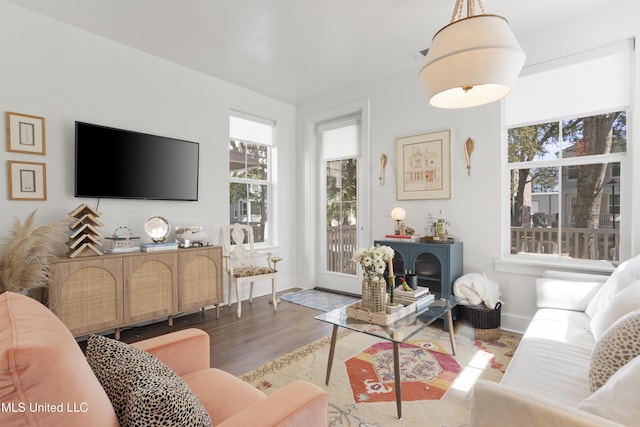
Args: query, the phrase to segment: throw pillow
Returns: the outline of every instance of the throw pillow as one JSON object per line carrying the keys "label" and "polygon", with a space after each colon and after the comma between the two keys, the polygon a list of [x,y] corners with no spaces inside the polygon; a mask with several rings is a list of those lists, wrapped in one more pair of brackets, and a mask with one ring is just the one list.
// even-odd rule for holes
{"label": "throw pillow", "polygon": [[640,390],[640,357],[636,357],[620,369],[597,391],[585,399],[578,405],[578,409],[615,421],[624,425],[636,425],[640,417],[640,407],[636,390]]}
{"label": "throw pillow", "polygon": [[626,314],[640,308],[640,280],[638,280],[615,295],[607,305],[594,316],[590,323],[592,332],[596,341],[600,339],[604,332],[620,318]]}
{"label": "throw pillow", "polygon": [[598,312],[605,307],[614,296],[621,290],[625,288],[640,278],[640,255],[639,255],[624,262],[618,266],[589,303],[585,312],[592,320]]}
{"label": "throw pillow", "polygon": [[184,381],[173,371],[161,361],[147,352],[121,342],[101,336],[92,335],[88,338],[86,357],[93,371],[105,390],[111,401],[120,423],[123,427],[132,426],[212,426],[211,420],[203,405]]}
{"label": "throw pillow", "polygon": [[566,280],[555,278],[541,278],[536,280],[536,289],[537,295],[536,306],[539,308],[554,308],[584,312],[590,301],[602,286],[602,282],[594,281],[588,281]]}
{"label": "throw pillow", "polygon": [[596,343],[591,358],[589,377],[590,389],[594,392],[604,385],[609,379],[615,373],[628,362],[640,354],[640,310],[636,310],[622,317],[611,326]]}

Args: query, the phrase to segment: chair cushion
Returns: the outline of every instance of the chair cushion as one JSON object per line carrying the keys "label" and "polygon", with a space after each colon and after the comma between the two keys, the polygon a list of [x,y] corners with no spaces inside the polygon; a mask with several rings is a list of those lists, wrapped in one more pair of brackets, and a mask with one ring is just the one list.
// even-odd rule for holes
{"label": "chair cushion", "polygon": [[[188,373],[182,376],[183,379],[200,399],[212,420],[215,426],[261,400],[266,398],[265,393],[245,382],[239,378],[224,371],[214,368],[209,368],[204,370]],[[213,391],[217,390],[221,392]]]}
{"label": "chair cushion", "polygon": [[589,381],[591,391],[595,392],[606,383],[613,374],[631,360],[640,355],[640,310],[636,310],[622,317],[606,330],[602,337],[597,341],[592,353],[589,374]]}
{"label": "chair cushion", "polygon": [[277,273],[275,269],[269,267],[259,266],[255,266],[251,267],[234,268],[233,273],[233,277],[244,277],[262,275],[273,273]]}
{"label": "chair cushion", "polygon": [[109,397],[122,426],[211,426],[211,419],[200,401],[180,377],[157,358],[142,350],[121,342],[97,335],[91,335],[88,340],[86,352],[87,360]]}
{"label": "chair cushion", "polygon": [[118,426],[118,421],[108,397],[93,373],[76,341],[66,326],[46,307],[32,298],[11,292],[5,292],[0,297],[0,369],[0,400],[5,408],[14,409],[0,411],[0,426],[53,426]]}

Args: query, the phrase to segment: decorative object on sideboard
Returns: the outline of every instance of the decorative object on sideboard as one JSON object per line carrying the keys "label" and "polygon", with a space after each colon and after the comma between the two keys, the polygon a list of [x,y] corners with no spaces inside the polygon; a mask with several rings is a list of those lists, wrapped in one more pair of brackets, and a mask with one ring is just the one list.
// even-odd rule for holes
{"label": "decorative object on sideboard", "polygon": [[450,225],[449,221],[445,220],[442,209],[439,214],[439,219],[434,219],[429,213],[429,222],[431,227],[431,231],[432,235],[430,240],[446,240],[448,231],[446,227]]}
{"label": "decorative object on sideboard", "polygon": [[45,134],[45,118],[43,117],[29,115],[12,112],[6,112],[7,146],[7,151],[14,152],[43,155],[46,153]]}
{"label": "decorative object on sideboard", "polygon": [[166,239],[171,229],[170,225],[168,220],[163,217],[156,215],[148,218],[144,225],[144,230],[148,237],[155,243],[163,243]]}
{"label": "decorative object on sideboard", "polygon": [[396,200],[441,199],[447,199],[451,198],[450,159],[450,130],[435,132],[398,138],[396,140],[396,171],[397,175],[396,184]]}
{"label": "decorative object on sideboard", "polygon": [[99,255],[103,255],[103,247],[98,239],[101,235],[97,228],[104,226],[98,219],[101,213],[85,204],[81,204],[76,209],[69,213],[72,220],[69,224],[69,231],[67,232],[68,240],[67,244],[69,248],[68,256],[72,258],[79,257]]}
{"label": "decorative object on sideboard", "polygon": [[65,249],[65,227],[68,222],[67,218],[55,222],[37,227],[35,223],[35,210],[21,223],[16,217],[8,237],[2,239],[3,243],[0,247],[0,293],[7,291],[27,293],[30,289],[43,288],[49,284],[49,263],[64,253]]}
{"label": "decorative object on sideboard", "polygon": [[46,164],[38,162],[7,161],[9,192],[9,200],[47,200],[46,185]]}
{"label": "decorative object on sideboard", "polygon": [[180,246],[185,248],[193,246],[203,246],[207,237],[206,233],[204,231],[202,226],[190,226],[188,227],[176,227],[175,234],[175,238],[179,243]]}
{"label": "decorative object on sideboard", "polygon": [[404,235],[403,226],[404,223],[402,222],[406,216],[406,212],[403,208],[399,207],[394,207],[391,212],[391,216],[394,221],[396,221],[396,225],[394,229],[394,235]]}
{"label": "decorative object on sideboard", "polygon": [[[423,66],[419,73],[419,80],[431,105],[438,108],[466,108],[490,103],[506,96],[515,82],[525,61],[525,54],[512,32],[505,17],[493,14],[485,14],[481,0],[466,0],[466,17],[462,17],[464,0],[457,0],[450,23],[439,30],[433,38],[432,43],[425,56]],[[479,7],[480,14],[475,13],[476,3]]]}
{"label": "decorative object on sideboard", "polygon": [[380,158],[380,168],[379,181],[380,185],[384,185],[385,181],[385,170],[387,163],[387,155],[383,153]]}
{"label": "decorative object on sideboard", "polygon": [[111,237],[106,237],[104,238],[110,241],[110,248],[105,249],[105,252],[114,253],[123,253],[140,252],[140,246],[134,245],[134,240],[140,239],[140,237],[133,236],[132,230],[126,226],[119,226],[114,232]]}
{"label": "decorative object on sideboard", "polygon": [[473,152],[475,147],[475,143],[472,138],[468,138],[464,144],[464,149],[466,161],[466,165],[468,173],[468,176],[470,176],[471,170],[471,163],[470,161],[472,152]]}

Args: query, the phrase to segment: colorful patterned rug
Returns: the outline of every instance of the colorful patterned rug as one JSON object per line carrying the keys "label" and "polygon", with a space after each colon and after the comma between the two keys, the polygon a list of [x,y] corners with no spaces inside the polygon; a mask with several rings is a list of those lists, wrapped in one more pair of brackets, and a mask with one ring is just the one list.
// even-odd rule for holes
{"label": "colorful patterned rug", "polygon": [[[438,369],[424,366],[436,360],[445,367],[432,382],[417,381],[417,388],[424,388],[426,392],[411,391],[406,372],[403,382],[402,421],[397,418],[394,392],[380,394],[391,395],[390,399],[377,400],[370,391],[363,391],[353,384],[353,379],[359,376],[351,371],[359,367],[349,366],[368,358],[361,353],[385,352],[385,341],[365,334],[341,330],[336,346],[331,378],[328,386],[324,384],[327,365],[330,337],[326,337],[296,350],[242,376],[242,379],[268,394],[295,380],[302,379],[314,383],[327,391],[329,402],[328,414],[330,427],[360,426],[365,427],[409,426],[460,427],[469,426],[469,395],[476,380],[480,378],[499,382],[520,340],[520,335],[503,332],[498,340],[492,342],[475,340],[474,331],[460,322],[455,322],[457,355],[450,356],[449,334],[442,330],[442,324],[427,328],[413,338],[414,349],[426,350],[429,355],[413,350],[416,358],[404,367],[412,366],[416,376],[433,376]],[[386,361],[378,364],[387,366],[380,373],[384,381],[388,380],[389,355],[385,355]],[[370,389],[389,387],[389,383],[380,381],[379,385],[371,384]],[[369,395],[369,399],[361,397],[362,392]]]}
{"label": "colorful patterned rug", "polygon": [[[410,341],[399,346],[400,371],[403,401],[428,400],[440,399],[447,391],[462,369],[455,359],[438,342],[420,341]],[[345,362],[355,402],[395,402],[395,381],[393,351],[393,343],[385,341],[373,345]]]}
{"label": "colorful patterned rug", "polygon": [[280,296],[282,300],[305,306],[318,310],[327,312],[339,307],[357,302],[359,298],[347,295],[313,289],[305,289],[300,291],[290,292]]}

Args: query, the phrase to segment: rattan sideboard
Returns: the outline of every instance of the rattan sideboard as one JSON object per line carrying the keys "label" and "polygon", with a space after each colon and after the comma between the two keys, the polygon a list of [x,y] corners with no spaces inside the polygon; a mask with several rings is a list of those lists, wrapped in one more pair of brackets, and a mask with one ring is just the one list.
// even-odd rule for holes
{"label": "rattan sideboard", "polygon": [[48,290],[48,306],[67,326],[76,337],[113,329],[118,339],[120,328],[166,317],[171,325],[175,314],[216,305],[216,317],[219,317],[220,305],[223,301],[222,286],[222,250],[219,245],[166,251],[96,256],[77,258],[62,258],[53,262],[50,267],[51,279]]}

